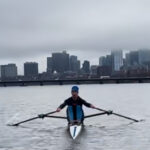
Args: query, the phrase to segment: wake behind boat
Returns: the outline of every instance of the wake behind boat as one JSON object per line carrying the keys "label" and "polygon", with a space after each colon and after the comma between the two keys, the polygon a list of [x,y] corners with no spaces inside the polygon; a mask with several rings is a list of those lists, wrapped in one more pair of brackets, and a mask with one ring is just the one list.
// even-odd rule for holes
{"label": "wake behind boat", "polygon": [[[73,122],[69,124],[68,125],[68,129],[70,130],[68,130],[73,140],[76,140],[74,139],[78,138],[84,127],[83,123],[81,122]],[[46,117],[49,118],[53,118],[67,120],[67,117],[63,116],[57,116],[51,115],[57,112],[55,111],[51,112],[50,112],[46,114],[44,114],[44,117],[42,117],[39,115],[36,117],[31,118],[14,124],[9,124],[9,126],[19,126],[19,125],[30,121],[40,118],[44,119],[42,118]],[[104,110],[99,109],[101,108],[95,108],[98,110],[103,112],[99,113],[93,114],[85,116],[84,115],[84,119],[85,119],[89,118],[103,115],[107,114],[108,115],[112,114],[123,118],[131,120],[135,122],[139,122],[144,120],[137,120],[123,115],[111,112]]]}
{"label": "wake behind boat", "polygon": [[[123,118],[131,120],[135,122],[139,122],[140,121],[135,119],[119,114],[115,113],[111,111],[109,111],[95,107],[95,106],[89,103],[83,99],[78,95],[79,89],[77,86],[73,86],[71,92],[72,93],[72,97],[70,97],[66,100],[58,107],[56,111],[50,112],[45,114],[41,114],[37,116],[20,122],[11,125],[13,126],[17,126],[23,123],[27,122],[40,118],[44,119],[44,117],[55,118],[60,119],[64,119],[68,121],[68,126],[70,134],[72,138],[72,139],[76,139],[80,134],[83,128],[83,123],[84,119],[88,118],[102,115],[106,114],[108,115],[112,114]],[[94,114],[86,116],[84,116],[84,111],[83,113],[82,105],[83,105],[87,107],[95,109],[101,111],[101,113]],[[66,105],[67,107],[67,113],[66,117],[60,116],[51,116],[51,114],[53,114],[57,112],[60,112]]]}

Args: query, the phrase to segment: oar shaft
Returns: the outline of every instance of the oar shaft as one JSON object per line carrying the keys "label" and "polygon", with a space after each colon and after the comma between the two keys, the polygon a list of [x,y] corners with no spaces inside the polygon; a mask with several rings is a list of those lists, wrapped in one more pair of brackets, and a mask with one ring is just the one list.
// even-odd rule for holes
{"label": "oar shaft", "polygon": [[[40,117],[35,117],[28,119],[15,124],[13,124],[13,126],[17,126],[23,123],[31,121],[39,118]],[[47,113],[44,115],[48,115],[56,113],[58,111],[55,111]]]}
{"label": "oar shaft", "polygon": [[105,112],[101,112],[103,113],[99,113],[90,115],[85,116],[84,118],[88,118],[98,116],[103,115],[108,113]]}
{"label": "oar shaft", "polygon": [[67,117],[59,116],[47,116],[45,117],[52,118],[63,119],[67,119]]}
{"label": "oar shaft", "polygon": [[120,114],[115,113],[111,113],[117,116],[125,118],[136,122],[139,122],[139,120],[134,119]]}
{"label": "oar shaft", "polygon": [[34,117],[29,119],[28,119],[15,124],[12,125],[14,126],[18,126],[20,124],[30,121],[34,120],[40,117]]}
{"label": "oar shaft", "polygon": [[[123,115],[112,112],[112,114],[123,118],[131,120],[137,122],[139,122],[139,120],[134,119]],[[103,109],[97,108],[96,108],[97,110],[106,112],[108,111]]]}
{"label": "oar shaft", "polygon": [[55,111],[47,113],[44,115],[48,115],[56,113],[58,111]]}

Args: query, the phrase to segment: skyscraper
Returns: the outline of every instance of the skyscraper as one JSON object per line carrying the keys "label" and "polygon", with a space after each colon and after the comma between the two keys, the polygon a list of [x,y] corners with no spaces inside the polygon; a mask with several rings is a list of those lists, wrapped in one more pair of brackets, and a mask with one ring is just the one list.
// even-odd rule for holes
{"label": "skyscraper", "polygon": [[84,73],[90,73],[90,62],[86,60],[83,62],[83,66],[82,69]]}
{"label": "skyscraper", "polygon": [[112,67],[112,56],[110,55],[106,55],[106,57],[104,56],[100,57],[99,60],[99,66],[107,66]]}
{"label": "skyscraper", "polygon": [[77,67],[79,72],[80,70],[81,63],[79,59],[77,62]]}
{"label": "skyscraper", "polygon": [[132,51],[126,54],[126,61],[125,61],[127,66],[134,66],[139,64],[139,51]]}
{"label": "skyscraper", "polygon": [[1,74],[1,78],[3,79],[7,78],[8,79],[16,78],[17,76],[17,68],[16,64],[9,64],[7,65],[1,65],[1,72],[0,70]]}
{"label": "skyscraper", "polygon": [[28,62],[24,63],[24,76],[27,77],[37,77],[38,75],[38,63],[34,62]]}
{"label": "skyscraper", "polygon": [[99,59],[99,66],[104,66],[105,64],[106,57],[105,56],[101,56]]}
{"label": "skyscraper", "polygon": [[115,50],[111,52],[112,60],[112,66],[114,71],[120,71],[120,69],[123,65],[123,54],[122,50]]}
{"label": "skyscraper", "polygon": [[53,67],[53,71],[57,71],[58,73],[62,73],[69,70],[69,54],[65,53],[67,52],[65,51],[61,53],[52,53],[52,57]]}
{"label": "skyscraper", "polygon": [[98,66],[96,65],[92,65],[90,71],[91,69],[91,74],[93,75],[97,75]]}
{"label": "skyscraper", "polygon": [[80,69],[80,63],[77,59],[77,56],[72,56],[74,55],[70,56],[70,62],[69,60],[70,70],[74,72],[78,72]]}
{"label": "skyscraper", "polygon": [[126,53],[125,56],[125,66],[128,67],[130,66],[130,53]]}
{"label": "skyscraper", "polygon": [[142,65],[142,64],[149,63],[150,61],[150,50],[146,49],[142,49],[140,50],[139,51],[139,64]]}
{"label": "skyscraper", "polygon": [[47,57],[47,73],[52,73],[53,69],[53,62],[52,57]]}

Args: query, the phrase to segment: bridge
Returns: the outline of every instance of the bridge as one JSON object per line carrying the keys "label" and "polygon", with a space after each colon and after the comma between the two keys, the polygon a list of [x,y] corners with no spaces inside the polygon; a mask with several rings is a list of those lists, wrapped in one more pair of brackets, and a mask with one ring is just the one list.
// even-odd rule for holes
{"label": "bridge", "polygon": [[99,79],[101,78],[89,79],[68,79],[52,80],[34,80],[26,81],[28,80],[24,81],[1,81],[0,84],[1,87],[12,86],[24,86],[41,85],[39,86],[48,85],[58,85],[75,84],[111,84],[128,83],[150,83],[150,77],[129,77],[131,78],[127,77],[129,78],[107,78]]}

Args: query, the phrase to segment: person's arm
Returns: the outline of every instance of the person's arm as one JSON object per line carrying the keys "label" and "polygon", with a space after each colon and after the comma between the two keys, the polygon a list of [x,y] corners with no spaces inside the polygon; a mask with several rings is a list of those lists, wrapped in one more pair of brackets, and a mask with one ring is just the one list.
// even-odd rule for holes
{"label": "person's arm", "polygon": [[83,102],[81,103],[87,107],[94,108],[97,108],[95,106],[82,99],[81,101]]}
{"label": "person's arm", "polygon": [[60,110],[63,109],[67,104],[67,100],[65,100],[57,109],[56,111],[58,112],[62,111]]}

